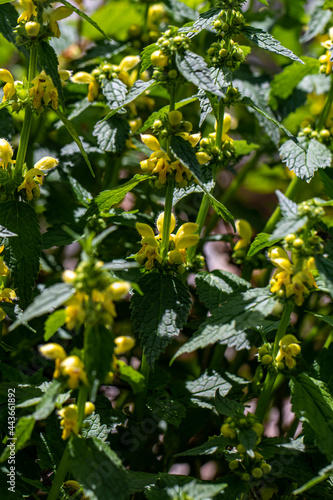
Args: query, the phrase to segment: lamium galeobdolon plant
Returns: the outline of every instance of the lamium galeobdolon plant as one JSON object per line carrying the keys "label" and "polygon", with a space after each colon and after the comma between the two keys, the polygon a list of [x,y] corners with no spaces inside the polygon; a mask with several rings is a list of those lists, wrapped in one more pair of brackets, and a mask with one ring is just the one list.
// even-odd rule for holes
{"label": "lamium galeobdolon plant", "polygon": [[41,0],[0,1],[0,80],[3,85],[0,108],[0,219],[1,425],[2,437],[0,485],[2,498],[152,500],[333,498],[333,449],[332,320],[333,274],[332,220],[333,192],[332,153],[333,111],[331,2],[322,0],[306,8],[305,2],[219,0],[206,5],[176,0],[161,2],[105,1],[100,3]]}

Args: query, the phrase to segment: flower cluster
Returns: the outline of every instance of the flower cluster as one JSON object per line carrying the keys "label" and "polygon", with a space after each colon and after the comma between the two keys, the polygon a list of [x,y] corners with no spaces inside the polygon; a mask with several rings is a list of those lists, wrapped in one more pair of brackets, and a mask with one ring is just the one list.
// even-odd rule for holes
{"label": "flower cluster", "polygon": [[[230,130],[231,124],[231,116],[226,113],[223,120],[222,141],[221,148],[216,143],[216,131],[209,134],[208,137],[201,139],[199,152],[197,153],[197,157],[200,163],[201,163],[200,159],[201,155],[205,155],[205,159],[209,157],[210,159],[209,161],[219,167],[224,166],[226,162],[230,161],[234,157],[235,153],[235,148],[233,144],[233,139],[226,133]],[[215,130],[217,126],[215,123]]]}
{"label": "flower cluster", "polygon": [[[176,224],[175,215],[171,214],[169,243],[167,259],[167,265],[173,265],[177,266],[177,270],[181,273],[187,263],[186,249],[197,244],[199,240],[199,236],[195,233],[198,229],[198,224],[194,223],[186,223],[180,226],[176,234],[171,234],[175,228]],[[162,264],[163,260],[160,252],[164,219],[164,212],[159,215],[156,223],[159,234],[155,236],[153,229],[149,225],[142,223],[136,223],[136,229],[142,237],[141,243],[142,247],[135,257],[136,261],[141,265],[145,264],[145,269],[150,270],[154,267]]]}
{"label": "flower cluster", "polygon": [[90,73],[82,71],[74,74],[71,79],[74,83],[83,84],[88,84],[88,99],[91,103],[98,98],[100,90],[106,82],[114,79],[118,79],[128,87],[131,87],[136,80],[138,75],[137,71],[133,71],[130,73],[140,61],[140,56],[127,56],[117,65],[106,62],[102,63],[98,68],[96,68]]}
{"label": "flower cluster", "polygon": [[296,260],[293,264],[290,260],[285,250],[280,247],[273,247],[269,252],[269,257],[273,265],[277,267],[277,269],[274,273],[270,282],[271,288],[271,292],[275,294],[280,298],[287,298],[294,296],[296,305],[302,305],[305,299],[310,293],[311,289],[318,287],[311,270],[315,269],[313,256],[302,260],[301,269]]}
{"label": "flower cluster", "polygon": [[39,351],[45,358],[55,360],[55,370],[53,374],[53,378],[65,377],[67,384],[70,389],[74,389],[78,388],[81,382],[86,385],[88,383],[83,361],[76,355],[68,356],[67,355],[64,349],[60,344],[54,343],[50,343],[39,346]]}
{"label": "flower cluster", "polygon": [[325,74],[328,75],[332,72],[333,64],[332,56],[333,50],[333,28],[330,28],[329,33],[329,39],[322,43],[320,44],[326,49],[326,53],[320,56],[319,61],[321,64],[320,68],[320,72]]}
{"label": "flower cluster", "polygon": [[264,365],[268,367],[269,371],[284,370],[286,367],[291,370],[295,368],[296,362],[295,357],[300,354],[301,350],[299,345],[300,343],[294,335],[288,334],[283,336],[279,343],[279,349],[277,354],[273,360],[273,347],[271,344],[267,343],[260,347],[258,353],[259,357],[259,361]]}
{"label": "flower cluster", "polygon": [[[243,481],[249,481],[251,476],[257,479],[261,478],[264,474],[268,474],[272,469],[265,461],[262,455],[255,450],[261,439],[264,429],[263,425],[259,422],[253,414],[247,412],[247,416],[242,414],[227,418],[221,429],[221,434],[228,439],[228,444],[234,448],[237,453],[237,458],[233,459],[229,462],[229,468],[238,475]],[[248,455],[248,449],[242,442],[243,436],[252,434],[257,437],[255,444],[252,448],[252,453]]]}
{"label": "flower cluster", "polygon": [[[72,433],[77,435],[79,432],[79,422],[78,418],[79,418],[78,408],[76,404],[71,404],[58,411],[58,413],[61,418],[60,424],[63,429],[62,435],[62,439],[65,440],[69,438]],[[87,416],[91,414],[95,411],[95,406],[90,402],[85,402],[84,415]]]}
{"label": "flower cluster", "polygon": [[107,325],[111,325],[116,315],[116,311],[114,302],[126,296],[129,292],[131,287],[129,282],[113,280],[107,271],[103,267],[103,263],[98,261],[96,262],[85,261],[80,263],[75,272],[66,270],[63,274],[63,280],[68,283],[72,284],[76,289],[75,293],[66,303],[66,324],[69,329],[77,329],[89,318],[94,323],[102,322]]}

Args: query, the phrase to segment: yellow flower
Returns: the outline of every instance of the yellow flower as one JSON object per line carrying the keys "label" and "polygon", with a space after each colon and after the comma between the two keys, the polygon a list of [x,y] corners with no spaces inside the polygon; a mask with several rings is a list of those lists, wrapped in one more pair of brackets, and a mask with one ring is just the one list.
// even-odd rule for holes
{"label": "yellow flower", "polygon": [[74,83],[83,84],[89,84],[88,89],[88,95],[87,97],[90,102],[92,102],[98,97],[99,89],[99,84],[95,77],[90,74],[86,72],[78,72],[71,77],[71,79]]}
{"label": "yellow flower", "polygon": [[154,66],[158,66],[162,68],[162,69],[168,65],[169,57],[160,50],[156,50],[158,51],[154,51],[151,55],[151,61]]}
{"label": "yellow flower", "polygon": [[3,169],[8,168],[9,163],[10,164],[12,165],[16,162],[12,159],[14,153],[12,148],[10,144],[4,139],[0,139],[0,167],[5,168]]}
{"label": "yellow flower", "polygon": [[300,343],[295,336],[288,334],[281,339],[279,343],[280,348],[276,357],[276,362],[279,363],[284,359],[286,364],[289,369],[293,369],[296,364],[295,358],[301,351],[299,344]]}
{"label": "yellow flower", "polygon": [[252,229],[250,225],[246,220],[240,219],[235,222],[237,232],[240,237],[240,239],[236,244],[234,248],[234,250],[236,250],[248,247],[250,245],[253,232],[252,233]]}
{"label": "yellow flower", "polygon": [[[0,293],[0,302],[4,302],[11,303],[17,298],[15,291],[9,288],[4,288]],[[6,314],[4,310],[0,308],[0,321],[4,320],[6,316]]]}
{"label": "yellow flower", "polygon": [[61,20],[70,16],[73,12],[74,11],[70,8],[65,6],[61,6],[57,8],[51,13],[51,14],[49,22],[49,26],[55,37],[59,38],[61,34],[58,23],[57,21]]}
{"label": "yellow flower", "polygon": [[131,287],[130,283],[125,281],[116,281],[118,282],[114,282],[109,286],[108,290],[111,292],[113,300],[120,300],[120,299],[125,297],[129,292],[131,288]]}
{"label": "yellow flower", "polygon": [[115,338],[115,342],[116,346],[114,349],[114,354],[119,355],[127,352],[131,350],[135,345],[135,340],[133,337],[127,336],[120,336]]}
{"label": "yellow flower", "polygon": [[8,70],[4,69],[0,69],[0,80],[1,80],[7,83],[6,84],[3,88],[4,94],[2,102],[6,102],[4,101],[9,100],[15,95],[15,84],[14,79],[12,75]]}
{"label": "yellow flower", "polygon": [[[7,276],[9,273],[9,269],[3,261],[3,258],[0,258],[0,276]],[[3,244],[0,248],[0,254],[2,253],[4,249],[4,245]]]}
{"label": "yellow flower", "polygon": [[25,24],[25,28],[26,32],[29,37],[34,38],[38,36],[40,29],[40,24],[37,22],[30,22],[30,21]]}
{"label": "yellow flower", "polygon": [[326,74],[328,74],[332,71],[333,63],[331,60],[332,53],[331,50],[333,46],[333,28],[330,28],[329,33],[329,39],[322,43],[321,44],[323,47],[327,49],[326,54],[320,56],[319,61],[324,67],[323,73],[325,70]]}
{"label": "yellow flower", "polygon": [[37,10],[35,4],[31,1],[33,0],[19,0],[20,5],[25,9],[22,13],[17,20],[18,23],[26,21],[26,22],[29,21],[32,16],[36,16],[37,14]]}
{"label": "yellow flower", "polygon": [[204,152],[197,152],[196,155],[198,161],[200,165],[204,165],[208,163],[212,158],[213,157]]}
{"label": "yellow flower", "polygon": [[29,95],[32,100],[32,104],[34,109],[38,110],[42,106],[42,102],[47,106],[51,101],[53,110],[58,109],[58,92],[56,88],[53,83],[52,79],[43,71],[39,75],[34,78],[31,82],[33,86],[29,91]]}
{"label": "yellow flower", "polygon": [[48,172],[57,166],[58,160],[54,158],[50,157],[44,157],[36,163],[32,169],[28,170],[25,175],[24,180],[18,188],[18,191],[25,189],[26,191],[26,196],[28,201],[32,200],[33,197],[37,198],[40,194],[39,184],[42,185],[44,177]]}
{"label": "yellow flower", "polygon": [[61,361],[66,358],[66,353],[63,347],[60,345],[56,343],[47,343],[49,344],[45,344],[38,347],[39,352],[46,358],[49,359],[55,359],[53,360],[60,359],[60,362]]}
{"label": "yellow flower", "polygon": [[79,431],[78,418],[78,409],[76,405],[72,404],[65,407],[58,411],[58,413],[62,419],[59,424],[63,427],[62,438],[64,440],[68,439],[71,433],[72,432],[77,435]]}
{"label": "yellow flower", "polygon": [[86,316],[84,306],[84,302],[87,297],[85,293],[81,292],[76,292],[74,296],[69,299],[66,304],[66,326],[70,331],[76,327],[80,326],[84,323]]}
{"label": "yellow flower", "polygon": [[166,18],[166,11],[163,5],[164,4],[155,4],[149,6],[147,17],[147,26],[149,31],[156,31],[158,30],[158,26],[162,21],[162,20]]}
{"label": "yellow flower", "polygon": [[[67,382],[70,389],[75,389],[79,386],[80,380],[87,385],[87,379],[86,374],[84,370],[84,365],[78,356],[75,355],[64,358],[59,365],[59,375],[65,376],[69,377]],[[59,377],[54,375],[57,379]]]}
{"label": "yellow flower", "polygon": [[175,236],[171,234],[174,245],[174,249],[168,252],[168,259],[170,264],[176,264],[187,263],[186,256],[186,249],[193,246],[197,244],[199,240],[199,235],[194,233],[199,229],[199,225],[195,223],[184,223],[178,230]]}
{"label": "yellow flower", "polygon": [[[164,217],[165,215],[163,211],[158,217],[156,223],[157,228],[160,234],[156,237],[158,238],[161,238],[163,230],[164,221]],[[169,229],[169,233],[172,233],[176,225],[176,221],[175,217],[173,213],[171,213],[170,225]]]}
{"label": "yellow flower", "polygon": [[92,414],[95,410],[95,405],[91,402],[87,402],[85,403],[84,414],[87,416]]}

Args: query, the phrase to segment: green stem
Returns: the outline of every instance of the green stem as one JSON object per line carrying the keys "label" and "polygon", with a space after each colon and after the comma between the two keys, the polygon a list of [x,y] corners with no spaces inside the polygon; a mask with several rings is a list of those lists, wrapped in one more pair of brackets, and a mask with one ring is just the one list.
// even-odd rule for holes
{"label": "green stem", "polygon": [[64,481],[68,468],[69,455],[68,444],[67,444],[63,454],[59,465],[51,488],[48,495],[47,500],[58,500],[60,490]]}
{"label": "green stem", "polygon": [[[263,390],[260,396],[256,410],[255,415],[261,423],[263,421],[270,402],[275,382],[279,372],[268,372],[265,380]],[[289,324],[290,318],[294,305],[292,301],[285,303],[282,315],[279,325],[274,343],[272,356],[274,361],[276,357],[279,347],[279,343],[284,335]]]}
{"label": "green stem", "polygon": [[162,232],[161,255],[162,259],[165,259],[167,255],[169,247],[170,231],[172,208],[173,199],[174,183],[173,179],[169,179],[167,184],[165,202],[163,227]]}
{"label": "green stem", "polygon": [[333,78],[331,75],[331,84],[330,89],[327,95],[325,104],[317,124],[317,130],[321,131],[320,130],[325,127],[325,124],[331,109],[333,100]]}
{"label": "green stem", "polygon": [[78,424],[80,429],[82,424],[82,423],[84,419],[85,403],[87,402],[88,394],[88,389],[85,385],[81,385],[79,391],[77,402],[78,412]]}
{"label": "green stem", "polygon": [[[16,159],[15,169],[14,176],[17,181],[21,182],[22,172],[23,167],[26,155],[29,140],[32,121],[32,109],[29,103],[25,108],[25,113],[20,139],[18,151]],[[30,51],[29,65],[28,74],[28,87],[35,76],[37,69],[37,46],[33,45]]]}
{"label": "green stem", "polygon": [[[199,226],[198,230],[198,234],[200,235],[207,217],[210,205],[209,197],[204,193],[201,203],[197,217],[196,222]],[[219,149],[222,146],[223,126],[225,106],[221,99],[219,103],[218,112],[217,122],[216,139],[216,145]],[[187,253],[189,261],[193,259],[196,252],[197,244],[189,249]]]}
{"label": "green stem", "polygon": [[138,421],[142,421],[144,416],[146,401],[148,389],[148,385],[150,370],[144,351],[143,350],[140,370],[141,374],[145,377],[145,385],[143,391],[139,393],[136,404],[136,410],[135,408],[136,417]]}
{"label": "green stem", "polygon": [[169,112],[175,110],[175,102],[176,86],[173,84],[171,84],[169,88],[169,97],[170,101],[169,106]]}
{"label": "green stem", "polygon": [[[302,185],[302,180],[296,176],[295,176],[290,183],[285,193],[285,196],[290,199],[294,199],[300,190]],[[281,211],[279,205],[274,211],[270,218],[266,224],[263,230],[264,233],[272,233],[275,226],[279,219],[281,215]]]}

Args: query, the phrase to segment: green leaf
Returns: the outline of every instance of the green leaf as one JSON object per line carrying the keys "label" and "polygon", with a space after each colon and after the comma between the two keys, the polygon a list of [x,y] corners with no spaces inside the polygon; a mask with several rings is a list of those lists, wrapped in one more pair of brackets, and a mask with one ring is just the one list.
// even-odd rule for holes
{"label": "green leaf", "polygon": [[86,417],[83,423],[82,434],[85,439],[94,437],[103,442],[107,439],[107,437],[111,430],[106,424],[101,424],[101,418],[99,414],[94,412],[93,414]]}
{"label": "green leaf", "polygon": [[12,449],[8,446],[14,444],[15,448],[15,452],[23,448],[30,439],[35,424],[35,420],[30,416],[25,416],[20,418],[16,425],[15,430],[15,436],[9,439],[7,446],[3,451],[0,457],[0,463],[6,461],[9,457]]}
{"label": "green leaf", "polygon": [[195,19],[197,16],[197,11],[191,8],[185,3],[181,1],[177,0],[165,0],[164,4],[165,4],[167,12],[171,15],[172,19],[177,22],[182,23],[188,19]]}
{"label": "green leaf", "polygon": [[190,143],[179,136],[173,135],[171,139],[170,147],[172,152],[191,172],[195,178],[202,189],[208,197],[211,205],[214,209],[218,215],[219,215],[227,222],[233,223],[233,217],[226,207],[221,203],[210,193],[202,182],[202,179],[200,165],[196,157],[194,148],[190,144]]}
{"label": "green leaf", "polygon": [[281,212],[284,217],[295,216],[298,214],[298,205],[290,199],[285,196],[281,191],[277,190],[276,194],[278,198],[281,211]]}
{"label": "green leaf", "polygon": [[165,391],[163,393],[163,400],[160,395],[157,397],[149,397],[147,401],[147,407],[152,411],[154,419],[159,420],[164,420],[178,428],[181,422],[186,416],[186,409],[184,405],[179,401],[173,398]]}
{"label": "green leaf", "polygon": [[235,152],[236,156],[242,156],[247,155],[253,151],[254,150],[260,149],[260,145],[253,143],[249,143],[245,140],[234,140],[232,144],[235,148]]}
{"label": "green leaf", "polygon": [[271,52],[284,56],[304,64],[302,60],[290,50],[285,47],[277,40],[271,35],[260,29],[249,26],[247,26],[241,31],[246,38],[259,47]]}
{"label": "green leaf", "polygon": [[[62,384],[59,380],[54,379],[49,385],[46,390],[36,408],[35,412],[31,415],[36,421],[44,419],[48,417],[53,411],[58,401],[58,398],[61,393],[62,389]],[[69,398],[70,392],[65,393],[64,402]]]}
{"label": "green leaf", "polygon": [[56,311],[49,316],[46,321],[44,325],[44,340],[47,341],[58,331],[58,329],[64,325],[66,320],[66,314],[67,314],[65,309],[61,309],[61,310]]}
{"label": "green leaf", "polygon": [[24,308],[28,305],[32,298],[32,291],[39,272],[40,255],[42,246],[42,241],[39,226],[39,222],[34,210],[30,205],[24,202],[9,201],[0,204],[0,225],[6,228],[9,232],[17,235],[19,237],[4,237],[0,243],[5,245],[3,254],[5,262],[10,269],[14,287],[17,290],[20,301],[20,305]]}
{"label": "green leaf", "polygon": [[97,138],[98,145],[103,151],[115,153],[122,151],[129,137],[130,127],[127,121],[120,117],[116,116],[110,118],[106,121],[101,121],[96,124],[93,131],[93,135]]}
{"label": "green leaf", "polygon": [[249,248],[247,256],[252,257],[257,253],[265,248],[272,246],[280,239],[271,239],[271,235],[267,233],[259,233],[254,240]]}
{"label": "green leaf", "polygon": [[304,373],[298,375],[291,380],[292,408],[296,415],[302,422],[306,422],[310,427],[314,433],[316,442],[321,452],[325,454],[330,462],[333,458],[333,400],[324,383],[309,376]]}
{"label": "green leaf", "polygon": [[144,93],[149,89],[156,85],[156,81],[152,79],[146,82],[141,80],[137,80],[133,85],[126,96],[124,98],[120,105],[111,110],[99,123],[107,120],[121,110],[125,106],[132,102],[138,97]]}
{"label": "green leaf", "polygon": [[332,298],[333,298],[333,264],[332,253],[328,252],[323,255],[315,255],[316,265],[317,269],[323,282]]}
{"label": "green leaf", "polygon": [[77,8],[66,0],[61,0],[59,1],[65,5],[65,6],[69,7],[77,14],[90,24],[97,30],[106,38],[110,40],[111,40],[100,27],[97,23],[86,14]]}
{"label": "green leaf", "polygon": [[77,145],[90,171],[93,177],[95,177],[90,161],[86,152],[83,147],[81,140],[78,135],[73,125],[59,109],[58,109],[54,111],[58,116]]}
{"label": "green leaf", "polygon": [[28,60],[29,56],[29,51],[22,45],[18,45],[16,41],[16,35],[14,31],[17,25],[18,13],[13,5],[4,5],[0,11],[0,32],[8,42],[12,43]]}
{"label": "green leaf", "polygon": [[95,214],[107,212],[113,206],[119,203],[125,196],[125,195],[141,182],[146,180],[150,178],[150,175],[144,175],[136,174],[131,180],[125,183],[110,190],[103,191],[91,202],[86,215],[87,218]]}
{"label": "green leaf", "polygon": [[320,1],[314,2],[310,20],[308,24],[308,28],[300,39],[301,43],[307,42],[316,36],[322,33],[325,27],[330,21],[332,15],[330,11],[323,11],[322,4],[323,6],[323,0],[318,0]]}
{"label": "green leaf", "polygon": [[300,229],[307,224],[308,220],[307,216],[294,215],[294,216],[285,217],[278,222],[272,234],[269,239],[274,244],[279,240],[291,233],[295,233]]}
{"label": "green leaf", "polygon": [[286,141],[280,148],[279,152],[283,162],[285,162],[289,169],[295,172],[298,177],[307,181],[308,183],[312,179],[315,172],[319,169],[330,167],[332,160],[332,154],[328,148],[313,138],[308,142],[306,138],[301,137],[299,140],[300,144],[306,148],[306,152],[291,140]]}
{"label": "green leaf", "polygon": [[247,330],[254,327],[258,327],[262,319],[271,313],[275,305],[275,301],[266,287],[262,289],[252,289],[230,295],[221,305],[221,306],[213,311],[211,316],[201,325],[195,337],[193,337],[179,349],[175,356],[175,358],[185,353],[192,352],[199,348],[203,348],[214,343],[219,342],[230,347],[234,347],[238,350],[244,349],[248,349],[252,346],[252,342],[248,339]]}
{"label": "green leaf", "polygon": [[42,293],[34,299],[34,300],[18,318],[13,325],[10,326],[10,331],[14,330],[19,325],[29,321],[34,318],[41,316],[49,311],[58,307],[67,301],[75,293],[75,289],[68,284],[64,283],[58,283],[48,288],[44,289]]}
{"label": "green leaf", "polygon": [[145,383],[145,377],[139,372],[132,367],[128,365],[124,362],[118,359],[117,363],[117,367],[118,371],[117,374],[121,380],[123,380],[129,383],[134,393],[135,394],[142,391],[144,387]]}
{"label": "green leaf", "polygon": [[88,380],[91,385],[98,386],[96,379],[102,384],[106,376],[111,369],[113,359],[114,343],[114,338],[112,333],[108,329],[101,325],[91,328],[87,328],[85,335],[85,355],[84,362]]}
{"label": "green leaf", "polygon": [[185,79],[194,84],[199,88],[206,91],[210,92],[215,95],[220,97],[224,97],[223,93],[216,85],[213,80],[211,76],[210,71],[206,63],[202,57],[190,51],[186,51],[182,54],[176,54],[176,64],[178,69]]}
{"label": "green leaf", "polygon": [[320,65],[319,60],[314,58],[308,57],[303,57],[303,62],[306,64],[301,65],[297,62],[291,64],[285,67],[282,72],[274,76],[273,80],[271,84],[271,95],[275,96],[281,99],[287,99],[292,93],[299,83],[306,75],[318,73]]}
{"label": "green leaf", "polygon": [[81,439],[78,437],[74,436],[69,442],[69,467],[75,479],[82,485],[84,492],[90,500],[128,500],[129,496],[128,487],[128,480],[127,473],[116,453],[107,445],[96,438]]}
{"label": "green leaf", "polygon": [[152,272],[144,275],[137,283],[142,291],[143,295],[135,291],[131,301],[132,317],[135,331],[137,331],[140,337],[148,363],[152,365],[170,342],[175,338],[186,323],[190,308],[191,302],[190,295],[187,287],[180,278],[169,275]]}
{"label": "green leaf", "polygon": [[111,108],[118,108],[124,100],[127,92],[127,87],[120,79],[114,78],[116,79],[110,80],[103,79],[101,87],[103,95],[106,97],[108,104]]}
{"label": "green leaf", "polygon": [[156,43],[154,43],[149,45],[144,48],[140,55],[141,61],[140,73],[142,73],[148,69],[152,64],[151,60],[151,56],[154,51],[158,50],[158,47]]}
{"label": "green leaf", "polygon": [[237,291],[238,292],[251,288],[251,286],[249,282],[228,271],[219,270],[215,270],[211,272],[201,272],[197,274],[195,280],[200,301],[202,301],[211,312],[215,310],[228,296]]}
{"label": "green leaf", "polygon": [[[216,392],[215,401],[215,405],[217,410],[220,414],[228,416],[233,417],[237,414],[243,414],[244,412],[244,408],[243,404],[238,402],[238,401],[233,400],[221,395],[218,388]],[[256,438],[255,442],[257,440],[257,436]]]}
{"label": "green leaf", "polygon": [[258,437],[256,433],[253,429],[240,429],[238,433],[238,438],[241,444],[245,447],[247,451],[252,451],[254,448]]}
{"label": "green leaf", "polygon": [[[166,116],[169,111],[170,107],[171,106],[167,105],[161,108],[157,111],[151,114],[150,116],[145,122],[138,132],[142,132],[149,128],[153,125],[154,121],[161,118],[161,117]],[[198,100],[198,96],[192,96],[189,98],[187,98],[177,102],[175,105],[175,109],[177,110],[186,105],[194,102]]]}
{"label": "green leaf", "polygon": [[189,26],[185,26],[180,28],[179,32],[183,32],[188,34],[189,38],[193,37],[198,34],[202,31],[207,28],[209,29],[221,11],[221,9],[217,7],[213,7],[205,12],[200,14],[198,18]]}
{"label": "green leaf", "polygon": [[223,375],[214,370],[207,370],[195,380],[190,380],[183,382],[177,382],[172,388],[172,392],[181,403],[187,406],[198,406],[202,408],[214,409],[216,392],[218,390],[222,396],[226,395],[233,389],[241,394],[244,380],[234,375],[224,372]]}
{"label": "green leaf", "polygon": [[316,485],[327,479],[332,475],[333,471],[333,463],[331,463],[331,464],[325,467],[318,472],[317,476],[313,478],[301,487],[296,490],[293,491],[293,494],[296,495],[303,493]]}
{"label": "green leaf", "polygon": [[221,450],[221,451],[225,449],[226,445],[228,444],[228,440],[223,436],[216,436],[209,438],[209,440],[201,445],[195,447],[180,453],[176,453],[175,457],[182,456],[191,456],[206,455],[210,455],[215,453]]}
{"label": "green leaf", "polygon": [[333,0],[325,0],[323,7],[324,10],[329,9],[331,9],[332,11],[333,7]]}
{"label": "green leaf", "polygon": [[63,99],[63,93],[61,81],[58,71],[59,62],[55,51],[49,43],[43,41],[37,44],[38,58],[38,62],[47,75],[51,77],[54,85],[58,89],[58,94],[61,100]]}
{"label": "green leaf", "polygon": [[211,483],[200,481],[195,478],[164,473],[160,473],[155,485],[153,486],[148,486],[145,490],[145,495],[148,500],[183,500],[187,499],[204,500],[210,500],[215,497],[225,489],[227,485],[220,483]]}

